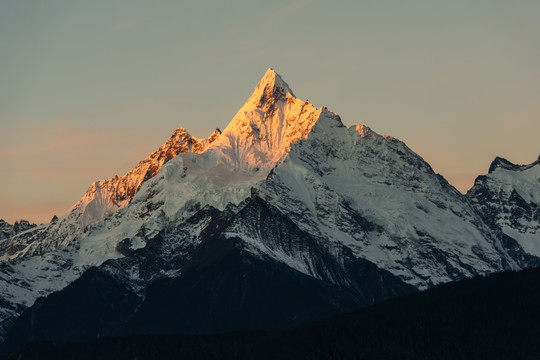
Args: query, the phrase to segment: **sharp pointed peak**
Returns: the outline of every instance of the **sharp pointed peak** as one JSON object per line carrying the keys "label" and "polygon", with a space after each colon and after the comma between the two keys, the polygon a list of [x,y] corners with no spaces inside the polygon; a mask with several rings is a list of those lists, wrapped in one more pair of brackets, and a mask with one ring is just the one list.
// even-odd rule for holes
{"label": "sharp pointed peak", "polygon": [[267,78],[271,79],[278,78],[282,80],[281,76],[271,67],[269,68],[268,68],[262,78],[263,79]]}
{"label": "sharp pointed peak", "polygon": [[278,87],[284,90],[294,96],[294,94],[287,83],[283,80],[283,79],[274,69],[270,67],[266,72],[259,83],[259,84],[263,85],[269,84],[273,86],[274,87]]}
{"label": "sharp pointed peak", "polygon": [[279,74],[275,72],[273,68],[269,68],[263,76],[256,86],[254,91],[250,98],[250,100],[260,106],[265,104],[269,99],[280,100],[285,100],[289,94],[289,96],[296,97],[288,85]]}

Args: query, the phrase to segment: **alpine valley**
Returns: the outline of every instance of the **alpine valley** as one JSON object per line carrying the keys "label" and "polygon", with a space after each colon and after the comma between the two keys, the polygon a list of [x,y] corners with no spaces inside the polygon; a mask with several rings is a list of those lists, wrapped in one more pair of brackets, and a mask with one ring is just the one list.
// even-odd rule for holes
{"label": "alpine valley", "polygon": [[217,129],[206,139],[197,139],[182,128],[176,129],[166,143],[124,176],[95,182],[66,215],[38,227],[22,221],[15,227],[0,221],[0,332],[4,352],[11,352],[32,341],[84,341],[106,336],[141,334],[195,334],[245,330],[283,328],[347,312],[388,299],[465,278],[508,270],[517,270],[540,265],[540,159],[528,165],[516,165],[497,157],[486,175],[479,176],[465,196],[459,192],[404,143],[390,136],[381,136],[365,125],[344,126],[338,114],[297,98],[284,80],[270,68],[224,131]]}

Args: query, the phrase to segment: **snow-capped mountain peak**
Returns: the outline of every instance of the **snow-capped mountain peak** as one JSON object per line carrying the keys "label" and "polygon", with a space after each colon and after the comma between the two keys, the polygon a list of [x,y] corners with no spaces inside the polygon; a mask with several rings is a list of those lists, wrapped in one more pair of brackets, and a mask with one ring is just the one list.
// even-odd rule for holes
{"label": "snow-capped mountain peak", "polygon": [[317,110],[314,106],[307,101],[303,101],[295,97],[288,85],[271,67],[256,86],[253,93],[224,130],[222,136],[209,148],[220,152],[229,164],[240,169],[249,170],[273,167],[290,149],[290,144],[306,137],[320,116],[322,109]]}
{"label": "snow-capped mountain peak", "polygon": [[[283,270],[287,273],[324,282],[364,296],[365,270],[371,269],[370,279],[386,288],[385,277],[421,289],[436,284],[478,274],[529,266],[540,261],[540,248],[536,241],[540,232],[539,162],[523,167],[498,159],[486,179],[486,186],[471,192],[468,200],[402,142],[390,136],[381,136],[365,125],[344,126],[339,115],[324,107],[317,109],[307,101],[297,99],[286,82],[270,68],[222,133],[218,128],[206,139],[196,139],[183,128],[176,129],[165,144],[125,175],[94,183],[68,215],[46,225],[31,229],[0,242],[0,258],[3,268],[0,278],[0,304],[9,304],[0,309],[0,334],[10,321],[37,298],[58,290],[75,280],[88,268],[112,259],[101,267],[128,288],[138,292],[155,279],[180,277],[198,262],[189,263],[196,252],[217,251],[205,247],[233,242],[239,254]],[[507,204],[515,204],[515,221],[505,213]],[[520,241],[514,231],[520,232],[526,241]],[[514,236],[515,246],[507,239]],[[529,214],[525,224],[523,213]]]}

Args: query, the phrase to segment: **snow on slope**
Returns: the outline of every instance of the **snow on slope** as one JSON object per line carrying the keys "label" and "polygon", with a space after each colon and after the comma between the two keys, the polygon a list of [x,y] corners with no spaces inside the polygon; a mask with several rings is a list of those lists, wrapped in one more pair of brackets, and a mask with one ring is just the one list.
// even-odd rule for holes
{"label": "snow on slope", "polygon": [[476,179],[472,188],[468,191],[467,196],[483,216],[486,222],[491,223],[493,227],[498,227],[507,235],[512,238],[528,253],[535,256],[540,256],[540,158],[529,165],[516,165],[502,158],[497,158],[492,162],[488,174],[480,176]]}
{"label": "snow on slope", "polygon": [[348,245],[357,256],[367,259],[420,288],[472,275],[517,267],[512,258],[506,254],[499,241],[461,194],[432,171],[431,167],[399,140],[378,135],[363,124],[345,128],[336,114],[323,108],[320,118],[306,139],[294,144],[290,153],[259,188],[264,197],[295,221],[297,225],[325,242],[335,242]]}
{"label": "snow on slope", "polygon": [[296,98],[285,82],[270,68],[256,87],[254,92],[225,129],[221,138],[212,146],[211,151],[218,151],[220,156],[230,165],[247,170],[258,168],[270,168],[289,151],[291,143],[307,136],[318,116],[316,109],[307,101],[302,101]]}

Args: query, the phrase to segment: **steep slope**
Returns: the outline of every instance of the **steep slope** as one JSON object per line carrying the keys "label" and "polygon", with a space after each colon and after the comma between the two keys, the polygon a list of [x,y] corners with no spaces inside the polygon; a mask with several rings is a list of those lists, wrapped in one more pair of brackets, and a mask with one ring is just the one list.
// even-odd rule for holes
{"label": "steep slope", "polygon": [[262,197],[280,209],[300,227],[322,242],[328,241],[348,246],[356,256],[366,259],[420,288],[465,277],[528,265],[516,254],[509,254],[504,247],[499,236],[488,227],[465,198],[439,175],[435,174],[427,163],[396,138],[380,136],[363,124],[345,128],[338,115],[323,109],[318,121],[307,138],[293,145],[289,154],[258,187]]}
{"label": "steep slope", "polygon": [[227,163],[239,169],[247,170],[272,168],[289,150],[290,144],[306,137],[317,120],[319,113],[309,102],[297,99],[282,78],[270,68],[257,85],[254,92],[225,129],[211,151],[218,151]]}
{"label": "steep slope", "polygon": [[540,256],[540,158],[529,165],[516,165],[505,159],[497,157],[490,166],[488,174],[477,177],[472,188],[467,192],[467,196],[482,216],[484,221],[495,229],[499,229],[507,237],[507,241],[515,247],[524,249],[526,253],[537,257]]}

